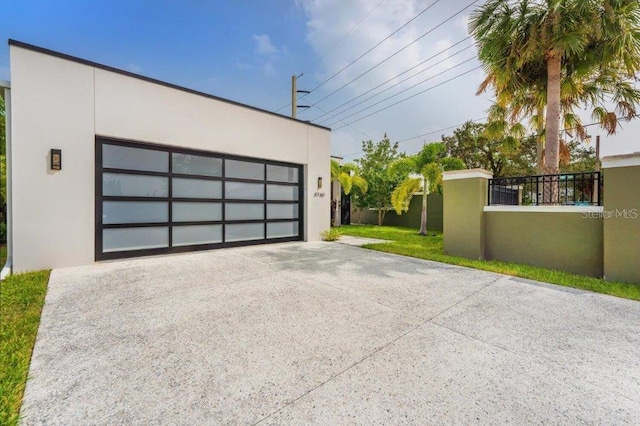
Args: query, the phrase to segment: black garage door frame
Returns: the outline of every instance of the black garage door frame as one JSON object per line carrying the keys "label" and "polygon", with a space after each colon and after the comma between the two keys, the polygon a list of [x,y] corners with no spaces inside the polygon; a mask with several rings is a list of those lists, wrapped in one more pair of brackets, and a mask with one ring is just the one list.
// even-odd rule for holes
{"label": "black garage door frame", "polygon": [[[95,141],[95,261],[186,252],[212,249],[282,242],[299,241],[304,240],[304,178],[302,165],[193,149],[96,136]],[[148,223],[125,223],[107,224],[103,223],[103,201],[153,201],[166,202],[168,206],[168,221]],[[105,252],[103,248],[103,231],[107,229],[138,228],[144,227],[168,227],[168,247]],[[104,144],[124,147],[145,149],[168,153],[168,172],[148,171],[103,167],[103,149]],[[156,176],[168,178],[168,196],[164,197],[103,195],[103,173],[113,173],[137,176]],[[222,220],[186,222],[174,222],[172,218],[172,202],[213,202],[221,204]],[[173,173],[172,157],[173,153],[222,159],[222,176],[210,176]],[[222,225],[222,241],[215,243],[177,246],[173,247],[173,228],[194,225]],[[173,178],[220,181],[222,186],[220,198],[183,198],[173,197]],[[264,210],[263,219],[251,220],[225,220],[226,203],[240,203],[263,204]],[[227,199],[225,195],[226,182],[253,183],[264,184],[264,195],[262,200],[252,199]],[[225,167],[228,160],[233,160],[260,164],[264,166],[264,179],[249,179],[234,177],[227,177]],[[239,224],[264,224],[264,238],[241,241],[226,241],[225,226]],[[268,238],[267,227],[269,223],[287,222],[298,221],[298,235],[289,237]],[[297,219],[268,219],[267,204],[298,204]],[[298,174],[297,183],[268,180],[267,165],[297,168]],[[268,200],[267,191],[268,185],[299,187],[296,201]]]}

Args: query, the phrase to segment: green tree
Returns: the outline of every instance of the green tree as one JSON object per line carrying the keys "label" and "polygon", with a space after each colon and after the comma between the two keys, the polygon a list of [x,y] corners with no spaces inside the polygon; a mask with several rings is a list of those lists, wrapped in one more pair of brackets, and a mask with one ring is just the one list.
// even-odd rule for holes
{"label": "green tree", "polygon": [[[365,194],[368,189],[368,183],[358,174],[359,170],[357,165],[353,163],[348,163],[344,165],[340,165],[338,161],[331,159],[331,180],[340,184],[342,189],[346,195],[349,195],[354,186],[358,188],[361,194]],[[334,210],[334,224],[331,226],[339,226],[340,222],[340,213],[338,210],[338,202],[334,199],[332,203]]]}
{"label": "green tree", "polygon": [[358,208],[375,208],[378,213],[378,226],[382,225],[386,213],[391,207],[391,195],[396,186],[408,176],[409,171],[392,166],[402,155],[398,153],[398,143],[391,143],[386,133],[382,140],[376,143],[370,140],[362,143],[363,156],[356,161],[360,170],[360,176],[368,183],[368,189],[365,194],[356,186],[352,201]]}
{"label": "green tree", "polygon": [[[521,121],[528,120],[531,128],[535,129],[537,174],[544,174],[545,109],[546,105],[546,73],[543,62],[534,64],[524,64],[518,73],[509,72],[502,67],[496,70],[491,70],[478,89],[477,96],[493,87],[495,91],[495,102],[489,110],[487,129],[489,134],[501,135],[519,125]],[[635,106],[640,92],[636,91],[632,83],[617,78],[615,70],[607,68],[598,70],[596,74],[585,76],[573,71],[562,76],[561,107],[562,111],[561,122],[564,132],[570,137],[575,137],[580,141],[588,141],[587,131],[575,109],[591,104],[596,106],[593,110],[593,118],[599,122],[609,134],[615,133],[619,124],[617,114],[603,107],[606,97],[614,103],[615,109],[628,118],[635,116]],[[560,139],[560,163],[564,162],[563,155],[572,150]]]}
{"label": "green tree", "polygon": [[588,172],[596,169],[596,161],[597,163],[595,148],[592,146],[586,146],[578,140],[572,140],[565,143],[569,149],[569,155],[566,164],[561,164],[561,172]]}
{"label": "green tree", "polygon": [[423,145],[420,152],[414,155],[398,159],[393,167],[398,169],[409,170],[412,175],[420,175],[419,179],[410,175],[395,188],[391,196],[392,205],[399,216],[408,210],[410,201],[417,192],[422,188],[422,201],[421,224],[419,233],[424,236],[428,235],[427,228],[427,197],[431,192],[442,191],[442,171],[464,169],[466,165],[459,159],[445,156],[447,151],[445,144],[440,142]]}
{"label": "green tree", "polygon": [[466,168],[480,168],[491,171],[495,177],[505,176],[507,172],[512,173],[519,171],[526,175],[530,170],[531,158],[523,154],[522,142],[516,140],[512,137],[497,137],[491,136],[499,132],[495,130],[489,132],[487,124],[468,121],[461,127],[453,131],[453,135],[441,137],[449,157],[461,159]]}
{"label": "green tree", "polygon": [[[617,126],[617,115],[604,107],[602,102],[611,98],[618,114],[628,119],[635,116],[640,94],[631,83],[640,69],[640,3],[636,0],[489,0],[472,14],[469,28],[479,44],[479,56],[499,92],[506,87],[518,89],[504,91],[522,99],[529,97],[528,107],[534,106],[540,121],[542,104],[545,109],[545,172],[558,173],[560,160],[560,120],[564,109],[565,125],[579,128],[581,124],[577,115],[571,115],[571,109],[581,101],[593,107],[593,115],[611,134]],[[544,93],[544,104],[539,101],[540,93]],[[563,96],[563,93],[574,93],[574,96]]]}

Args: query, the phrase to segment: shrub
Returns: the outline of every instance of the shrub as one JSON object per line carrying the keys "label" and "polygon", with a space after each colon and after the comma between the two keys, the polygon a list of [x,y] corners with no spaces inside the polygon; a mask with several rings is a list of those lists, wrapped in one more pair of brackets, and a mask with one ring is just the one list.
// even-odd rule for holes
{"label": "shrub", "polygon": [[342,237],[342,233],[336,228],[331,228],[322,232],[321,233],[321,237],[323,241],[336,241]]}
{"label": "shrub", "polygon": [[0,242],[4,243],[7,239],[7,227],[6,223],[4,223],[0,222]]}

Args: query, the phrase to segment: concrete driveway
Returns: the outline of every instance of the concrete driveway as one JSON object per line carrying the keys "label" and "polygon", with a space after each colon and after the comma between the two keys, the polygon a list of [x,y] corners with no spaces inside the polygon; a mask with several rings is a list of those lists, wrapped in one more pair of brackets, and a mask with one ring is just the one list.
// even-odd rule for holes
{"label": "concrete driveway", "polygon": [[640,423],[640,303],[480,271],[379,253],[336,243],[289,243],[115,262],[53,271],[33,358],[22,412],[25,424],[304,424],[563,423]]}

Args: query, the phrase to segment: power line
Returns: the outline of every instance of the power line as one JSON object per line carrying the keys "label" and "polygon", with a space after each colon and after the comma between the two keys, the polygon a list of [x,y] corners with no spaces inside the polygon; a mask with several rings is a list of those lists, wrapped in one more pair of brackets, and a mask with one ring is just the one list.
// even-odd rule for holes
{"label": "power line", "polygon": [[[414,136],[397,141],[397,143],[401,143],[420,138],[440,133],[444,131],[460,127],[469,121],[476,122],[484,120],[488,118],[487,116],[481,118],[470,120],[458,124],[443,128],[430,132]],[[358,154],[362,153],[362,149],[360,151],[344,155],[343,154],[343,158],[346,158],[358,155]],[[583,125],[582,127],[589,127],[603,124],[600,122],[593,122],[588,124]],[[617,117],[617,120],[620,120],[628,122],[631,121],[624,117]],[[562,129],[561,131],[565,132],[577,129],[577,127],[566,129]],[[418,151],[414,152],[409,154],[409,155],[417,153]],[[636,115],[636,117],[640,116],[640,115]]]}
{"label": "power line", "polygon": [[[390,108],[399,104],[443,85],[479,69],[483,67],[481,65],[466,71],[451,78],[412,95],[393,103],[353,121],[350,124],[357,122]],[[424,81],[413,85],[395,94],[373,104],[354,113],[342,118],[343,120],[349,118],[369,109],[394,97],[411,89],[424,82]],[[425,81],[439,76],[461,65],[474,59],[475,58],[470,58],[470,59],[431,77]],[[337,123],[333,122],[332,125]]]}
{"label": "power line", "polygon": [[[374,69],[381,65],[398,54],[428,35],[463,12],[467,9],[475,4],[478,0],[475,1],[466,6],[434,27],[432,28],[410,43],[397,51],[347,83],[335,90],[315,103],[320,103],[339,91],[351,84]],[[342,72],[372,50],[372,48],[354,61],[333,75],[318,86],[310,91],[311,93]],[[438,0],[431,5],[425,11],[440,1]],[[374,47],[375,49],[380,43]],[[388,38],[395,33],[392,33]]]}
{"label": "power line", "polygon": [[[436,78],[475,59],[476,58],[470,58],[466,60],[442,71],[438,73],[408,87],[398,92],[379,101],[374,103],[351,114],[345,117],[341,117],[344,119],[352,117],[371,108],[410,90],[418,86]],[[358,104],[339,113],[336,116],[348,111],[365,101]],[[327,119],[322,121],[329,121]]]}
{"label": "power line", "polygon": [[325,80],[310,91],[311,93],[321,87],[329,81],[357,62],[369,53],[415,20],[434,6],[442,0],[435,0],[432,4],[428,6],[404,24],[375,45],[337,72]]}
{"label": "power line", "polygon": [[[369,139],[373,139],[371,136],[359,129],[355,127],[350,124],[343,122],[341,123],[343,123],[347,126],[357,131]],[[321,111],[325,111],[320,107],[316,106],[316,108],[320,109]]]}
{"label": "power line", "polygon": [[[440,133],[444,131],[452,129],[457,128],[463,125],[468,121],[476,122],[479,121],[484,120],[489,117],[484,117],[472,120],[468,120],[463,123],[461,123],[422,134],[396,141],[397,143],[401,143],[420,138]],[[359,154],[363,151],[361,149],[360,151],[349,154],[343,156],[343,158],[354,156]]]}
{"label": "power line", "polygon": [[[458,42],[423,60],[417,64],[397,75],[391,78],[367,91],[344,103],[330,110],[329,113],[330,113],[366,95],[374,90],[379,88],[414,69],[436,57],[444,53],[454,47],[466,41],[473,36],[469,36]],[[474,46],[475,45],[471,45],[466,48],[462,50],[457,52],[449,57],[450,58],[455,55]],[[314,119],[310,121],[316,122],[327,114],[324,114]],[[417,73],[412,76],[413,77],[431,68],[430,67]],[[379,94],[383,92],[379,92]]]}
{"label": "power line", "polygon": [[331,47],[311,65],[303,72],[309,71],[312,68],[319,62],[339,44],[350,34],[368,17],[386,0],[380,0],[373,9],[372,9],[357,23],[345,34]]}
{"label": "power line", "polygon": [[[472,45],[462,49],[446,58],[408,77],[361,101],[329,117],[322,120],[322,122],[328,121],[376,97],[413,78],[424,72],[436,67],[446,61],[472,47],[474,46]],[[476,58],[474,57],[460,63],[446,70],[449,71]],[[329,111],[330,113],[353,101],[353,99]],[[442,74],[441,73],[428,78],[417,84],[421,84],[434,78]],[[360,97],[370,92],[375,89],[372,89],[359,96]],[[316,118],[315,122],[320,123]],[[410,87],[415,87],[415,85]]]}
{"label": "power line", "polygon": [[479,118],[465,121],[465,122],[454,125],[434,131],[404,139],[396,142],[400,143],[415,139],[421,138],[427,136],[428,136],[439,133],[443,131],[449,130],[460,127],[469,121],[474,122],[480,121],[484,120],[488,118],[487,116]]}
{"label": "power line", "polygon": [[289,83],[286,83],[286,84],[277,89],[268,95],[261,99],[258,103],[259,104],[266,100],[270,98],[277,93],[281,91],[289,86]]}
{"label": "power line", "polygon": [[[346,38],[350,34],[367,18],[386,0],[380,0],[369,12],[334,44],[300,74],[303,74],[309,71]],[[261,100],[260,102],[264,101],[285,88],[288,87],[288,83],[283,86]],[[289,106],[292,103],[289,103],[275,111],[278,112],[283,109]]]}

